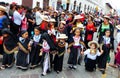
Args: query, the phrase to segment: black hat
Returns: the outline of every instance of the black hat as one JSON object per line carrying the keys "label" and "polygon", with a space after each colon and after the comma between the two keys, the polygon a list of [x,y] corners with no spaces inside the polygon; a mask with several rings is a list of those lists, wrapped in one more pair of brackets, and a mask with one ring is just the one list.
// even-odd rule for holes
{"label": "black hat", "polygon": [[11,29],[5,28],[1,31],[3,35],[4,34],[10,34],[11,36],[12,32],[9,30]]}
{"label": "black hat", "polygon": [[21,36],[22,35],[28,31],[26,30],[22,30],[21,32]]}
{"label": "black hat", "polygon": [[40,29],[42,28],[38,27],[33,28],[36,29],[40,31],[42,30]]}

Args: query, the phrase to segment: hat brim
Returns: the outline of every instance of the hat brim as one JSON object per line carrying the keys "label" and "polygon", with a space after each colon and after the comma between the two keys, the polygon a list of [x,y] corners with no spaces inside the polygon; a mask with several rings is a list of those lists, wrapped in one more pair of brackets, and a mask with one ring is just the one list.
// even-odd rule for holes
{"label": "hat brim", "polygon": [[91,45],[92,44],[96,44],[98,49],[99,45],[96,41],[90,41],[88,44],[89,48]]}
{"label": "hat brim", "polygon": [[120,30],[119,24],[118,26],[117,24],[116,28]]}
{"label": "hat brim", "polygon": [[63,37],[58,37],[58,39],[67,39],[69,37],[65,36]]}
{"label": "hat brim", "polygon": [[103,17],[107,19],[110,20],[110,17],[106,16]]}

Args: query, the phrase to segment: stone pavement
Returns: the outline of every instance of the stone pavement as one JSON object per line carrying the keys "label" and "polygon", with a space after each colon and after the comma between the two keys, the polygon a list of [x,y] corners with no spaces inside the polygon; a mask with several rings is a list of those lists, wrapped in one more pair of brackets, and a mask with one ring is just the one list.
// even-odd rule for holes
{"label": "stone pavement", "polygon": [[[118,78],[117,76],[118,74],[118,70],[114,68],[109,67],[108,65],[106,74],[102,75],[100,71],[96,70],[95,72],[89,72],[85,71],[84,67],[84,63],[83,61],[80,67],[80,65],[76,66],[78,67],[77,70],[69,70],[67,67],[67,63],[68,55],[66,52],[65,56],[64,61],[63,71],[61,73],[57,74],[57,73],[53,71],[45,76],[43,77],[41,75],[42,71],[41,67],[39,67],[35,69],[28,69],[27,71],[23,71],[19,69],[18,70],[15,66],[9,69],[1,70],[0,73],[0,78]],[[111,53],[112,55],[114,54],[112,53]]]}

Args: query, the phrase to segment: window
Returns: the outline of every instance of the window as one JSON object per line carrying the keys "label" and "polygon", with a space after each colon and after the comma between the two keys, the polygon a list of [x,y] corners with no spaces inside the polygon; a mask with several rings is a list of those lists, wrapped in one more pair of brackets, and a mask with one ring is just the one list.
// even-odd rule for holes
{"label": "window", "polygon": [[79,4],[79,13],[81,10],[81,1]]}
{"label": "window", "polygon": [[74,1],[74,6],[73,10],[75,10],[76,6],[76,1]]}
{"label": "window", "polygon": [[89,13],[89,9],[90,9],[88,4],[87,12]]}
{"label": "window", "polygon": [[67,0],[67,9],[65,10],[69,10],[69,8],[70,0]]}
{"label": "window", "polygon": [[86,12],[86,3],[84,6],[84,12]]}

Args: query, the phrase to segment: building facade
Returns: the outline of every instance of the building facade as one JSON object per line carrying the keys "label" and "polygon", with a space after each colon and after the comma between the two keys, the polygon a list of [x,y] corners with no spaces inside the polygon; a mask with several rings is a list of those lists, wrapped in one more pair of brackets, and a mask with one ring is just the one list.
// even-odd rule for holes
{"label": "building facade", "polygon": [[[107,14],[105,13],[109,13],[111,9],[108,5],[105,4],[109,2],[106,0],[6,0],[5,2],[11,3],[14,2],[18,3],[19,5],[24,4],[22,5],[28,6],[32,8],[36,7],[37,6],[41,7],[39,8],[48,9],[46,8],[51,7],[55,10],[58,10],[61,6],[62,4],[62,8],[66,10],[72,11],[73,10],[80,12],[81,11],[85,13],[86,12],[93,12],[97,11]],[[4,1],[5,0],[0,0],[0,1]]]}

